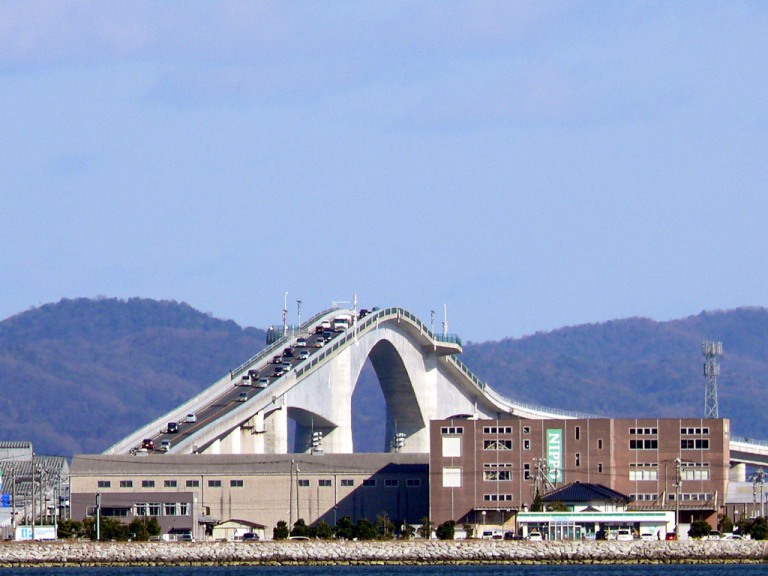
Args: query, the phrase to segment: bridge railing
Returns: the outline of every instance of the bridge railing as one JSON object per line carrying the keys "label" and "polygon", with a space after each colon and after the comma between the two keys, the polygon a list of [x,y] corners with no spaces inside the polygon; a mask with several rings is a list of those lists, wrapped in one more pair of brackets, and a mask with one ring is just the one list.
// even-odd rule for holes
{"label": "bridge railing", "polygon": [[[275,354],[275,351],[284,348],[286,343],[290,340],[289,335],[283,335],[265,348],[235,368],[230,371],[230,379],[235,378],[250,367],[268,357]],[[339,309],[337,308],[329,308],[313,316],[299,327],[300,332],[317,322],[321,318]],[[289,334],[291,338],[295,333],[292,331]]]}
{"label": "bridge railing", "polygon": [[759,446],[768,447],[768,441],[764,440],[750,439],[750,438],[735,436],[731,436],[731,442],[739,442]]}

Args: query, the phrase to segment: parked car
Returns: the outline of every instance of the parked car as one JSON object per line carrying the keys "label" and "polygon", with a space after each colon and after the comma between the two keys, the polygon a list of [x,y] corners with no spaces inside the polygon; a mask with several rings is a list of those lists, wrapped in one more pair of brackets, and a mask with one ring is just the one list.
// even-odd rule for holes
{"label": "parked car", "polygon": [[195,540],[193,536],[189,533],[180,534],[179,541],[186,542],[194,542]]}
{"label": "parked car", "polygon": [[730,533],[724,533],[722,539],[727,540],[742,540],[743,538],[740,534]]}
{"label": "parked car", "polygon": [[163,439],[160,444],[159,450],[165,452],[167,452],[171,447],[171,441],[168,439]]}
{"label": "parked car", "polygon": [[251,532],[249,532],[242,535],[242,541],[249,541],[251,542],[260,540],[258,534]]}
{"label": "parked car", "polygon": [[633,536],[631,530],[625,528],[621,528],[617,531],[616,540],[619,541],[633,541]]}
{"label": "parked car", "polygon": [[665,540],[671,541],[672,540],[677,540],[677,536],[675,532],[667,532],[666,537],[665,535]]}
{"label": "parked car", "polygon": [[176,422],[169,422],[167,425],[167,433],[171,434],[180,432],[179,431],[179,424]]}
{"label": "parked car", "polygon": [[719,531],[715,530],[711,530],[709,534],[707,536],[703,537],[703,540],[717,540],[721,539],[721,534]]}
{"label": "parked car", "polygon": [[542,534],[538,531],[533,530],[535,531],[531,531],[528,535],[528,540],[531,541],[543,541],[543,539]]}
{"label": "parked car", "polygon": [[141,447],[147,450],[154,450],[155,446],[153,439],[149,438],[142,440],[142,445]]}
{"label": "parked car", "polygon": [[238,402],[244,402],[248,400],[248,393],[246,392],[240,392],[240,393],[237,399]]}
{"label": "parked car", "polygon": [[654,533],[649,531],[642,531],[640,535],[640,539],[644,541],[651,541],[656,540],[656,537]]}
{"label": "parked car", "polygon": [[186,419],[185,418],[186,423],[196,423],[197,421],[197,417],[195,413],[191,413],[187,414]]}

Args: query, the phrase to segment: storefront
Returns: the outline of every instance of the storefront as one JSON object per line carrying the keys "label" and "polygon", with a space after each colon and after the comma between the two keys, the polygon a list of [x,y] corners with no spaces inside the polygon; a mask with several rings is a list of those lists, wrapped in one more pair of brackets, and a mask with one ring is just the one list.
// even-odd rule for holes
{"label": "storefront", "polygon": [[637,538],[642,534],[650,534],[655,539],[663,539],[666,533],[674,530],[674,511],[625,511],[603,512],[521,512],[517,514],[518,531],[526,538],[531,531],[538,531],[548,540],[594,540],[599,532],[604,532],[609,539],[616,534],[619,528],[628,528]]}

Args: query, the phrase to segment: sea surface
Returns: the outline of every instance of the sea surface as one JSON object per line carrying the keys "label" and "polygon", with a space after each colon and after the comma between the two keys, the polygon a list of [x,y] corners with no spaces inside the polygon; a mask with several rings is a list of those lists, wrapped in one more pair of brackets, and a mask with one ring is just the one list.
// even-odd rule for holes
{"label": "sea surface", "polygon": [[0,570],[1,576],[169,576],[440,576],[444,575],[455,576],[634,576],[763,576],[768,573],[768,566],[757,564],[726,564],[632,565],[562,565],[552,566],[536,565],[521,566],[505,565],[459,566],[449,565],[427,566],[420,565],[398,566],[371,566],[275,567],[271,566],[233,567],[152,567],[70,568],[21,568]]}

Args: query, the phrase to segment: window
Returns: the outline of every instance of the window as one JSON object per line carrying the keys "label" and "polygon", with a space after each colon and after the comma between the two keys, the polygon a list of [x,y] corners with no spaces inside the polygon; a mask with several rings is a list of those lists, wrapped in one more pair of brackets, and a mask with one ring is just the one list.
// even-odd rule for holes
{"label": "window", "polygon": [[406,479],[406,487],[410,488],[421,487],[421,479],[415,478],[408,478],[410,479]]}
{"label": "window", "polygon": [[580,426],[576,426],[575,429],[575,440],[579,440],[580,438]]}
{"label": "window", "polygon": [[231,479],[230,482],[230,487],[243,487],[245,482],[241,479]]}
{"label": "window", "polygon": [[526,450],[530,450],[531,448],[531,443],[530,439],[524,439],[523,442],[523,449]]}
{"label": "window", "polygon": [[530,434],[530,426],[523,426],[522,429],[523,434]]}
{"label": "window", "polygon": [[501,451],[512,450],[512,440],[483,440],[483,450]]}
{"label": "window", "polygon": [[142,480],[142,488],[154,488],[155,486],[155,481],[153,480]]}
{"label": "window", "polygon": [[164,511],[164,515],[167,516],[175,516],[176,514],[176,504],[174,503],[166,503],[163,505]]}
{"label": "window", "polygon": [[686,450],[686,449],[691,450],[691,449],[700,450],[709,450],[709,439],[681,439],[681,449]]}
{"label": "window", "polygon": [[150,516],[160,516],[161,507],[160,503],[149,503],[148,506],[148,512]]}
{"label": "window", "polygon": [[682,480],[709,480],[710,478],[709,463],[699,463],[687,462],[682,464],[681,475]]}
{"label": "window", "polygon": [[186,516],[190,515],[190,504],[188,503],[179,503],[178,506],[178,511],[179,515]]}
{"label": "window", "polygon": [[133,481],[131,480],[121,480],[119,484],[120,488],[132,488],[133,486]]}
{"label": "window", "polygon": [[164,487],[167,488],[176,488],[177,486],[177,480],[164,480]]}
{"label": "window", "polygon": [[[124,517],[128,516],[129,509],[127,508],[103,507],[101,507],[100,514],[101,516],[116,517]],[[95,510],[93,511],[94,515],[95,515]]]}
{"label": "window", "polygon": [[457,437],[442,437],[442,457],[461,457],[461,438]]}
{"label": "window", "polygon": [[576,467],[580,467],[580,453],[575,453],[575,465]]}
{"label": "window", "polygon": [[689,428],[681,428],[681,435],[709,435],[709,427],[699,428],[687,427]]}
{"label": "window", "polygon": [[483,481],[507,481],[511,480],[511,471],[507,470],[484,470],[483,473]]}
{"label": "window", "polygon": [[210,479],[212,480],[208,480],[208,487],[211,488],[219,488],[223,485],[222,484],[221,480],[216,480]]}
{"label": "window", "polygon": [[186,487],[191,488],[199,487],[201,485],[200,484],[199,480],[186,480],[186,484],[185,482]]}
{"label": "window", "polygon": [[530,464],[524,464],[524,472],[523,470],[525,480],[529,480],[531,479],[531,475]]}
{"label": "window", "polygon": [[486,426],[482,429],[484,434],[512,434],[513,430],[511,426]]}
{"label": "window", "polygon": [[299,479],[298,482],[298,486],[301,487],[309,487],[310,483],[309,479]]}
{"label": "window", "polygon": [[657,499],[657,495],[652,493],[637,493],[630,496],[636,501],[653,501]]}
{"label": "window", "polygon": [[601,450],[603,449],[603,439],[598,439],[597,442],[597,448]]}
{"label": "window", "polygon": [[350,487],[354,486],[354,480],[352,479],[341,479],[340,484],[343,487]]}
{"label": "window", "polygon": [[362,483],[363,488],[364,487],[375,487],[376,485],[376,480],[374,479],[364,479]]}
{"label": "window", "polygon": [[320,479],[318,482],[318,486],[323,487],[331,487],[333,482],[329,479]]}
{"label": "window", "polygon": [[483,494],[483,501],[489,501],[493,502],[498,501],[512,501],[513,499],[512,494]]}
{"label": "window", "polygon": [[629,428],[629,435],[658,435],[658,429],[654,427],[655,428]]}
{"label": "window", "polygon": [[459,467],[444,467],[442,477],[443,475],[443,487],[458,488],[462,486],[462,469]]}
{"label": "window", "polygon": [[136,503],[134,506],[134,516],[146,516],[147,514],[147,504],[145,503]]}
{"label": "window", "polygon": [[655,463],[639,463],[635,464],[630,464],[629,477],[629,481],[654,481],[658,480],[658,465]]}
{"label": "window", "polygon": [[398,487],[400,482],[396,479],[386,479],[385,482],[385,487]]}
{"label": "window", "polygon": [[658,449],[658,439],[631,439],[629,442],[629,450],[654,450]]}
{"label": "window", "polygon": [[110,488],[111,486],[111,481],[107,480],[98,480],[97,483],[98,488]]}
{"label": "window", "polygon": [[597,465],[597,471],[598,473],[602,473],[603,471],[603,464],[599,462]]}
{"label": "window", "polygon": [[450,435],[463,434],[464,430],[463,426],[452,426],[448,427],[441,427],[441,434],[446,435]]}

